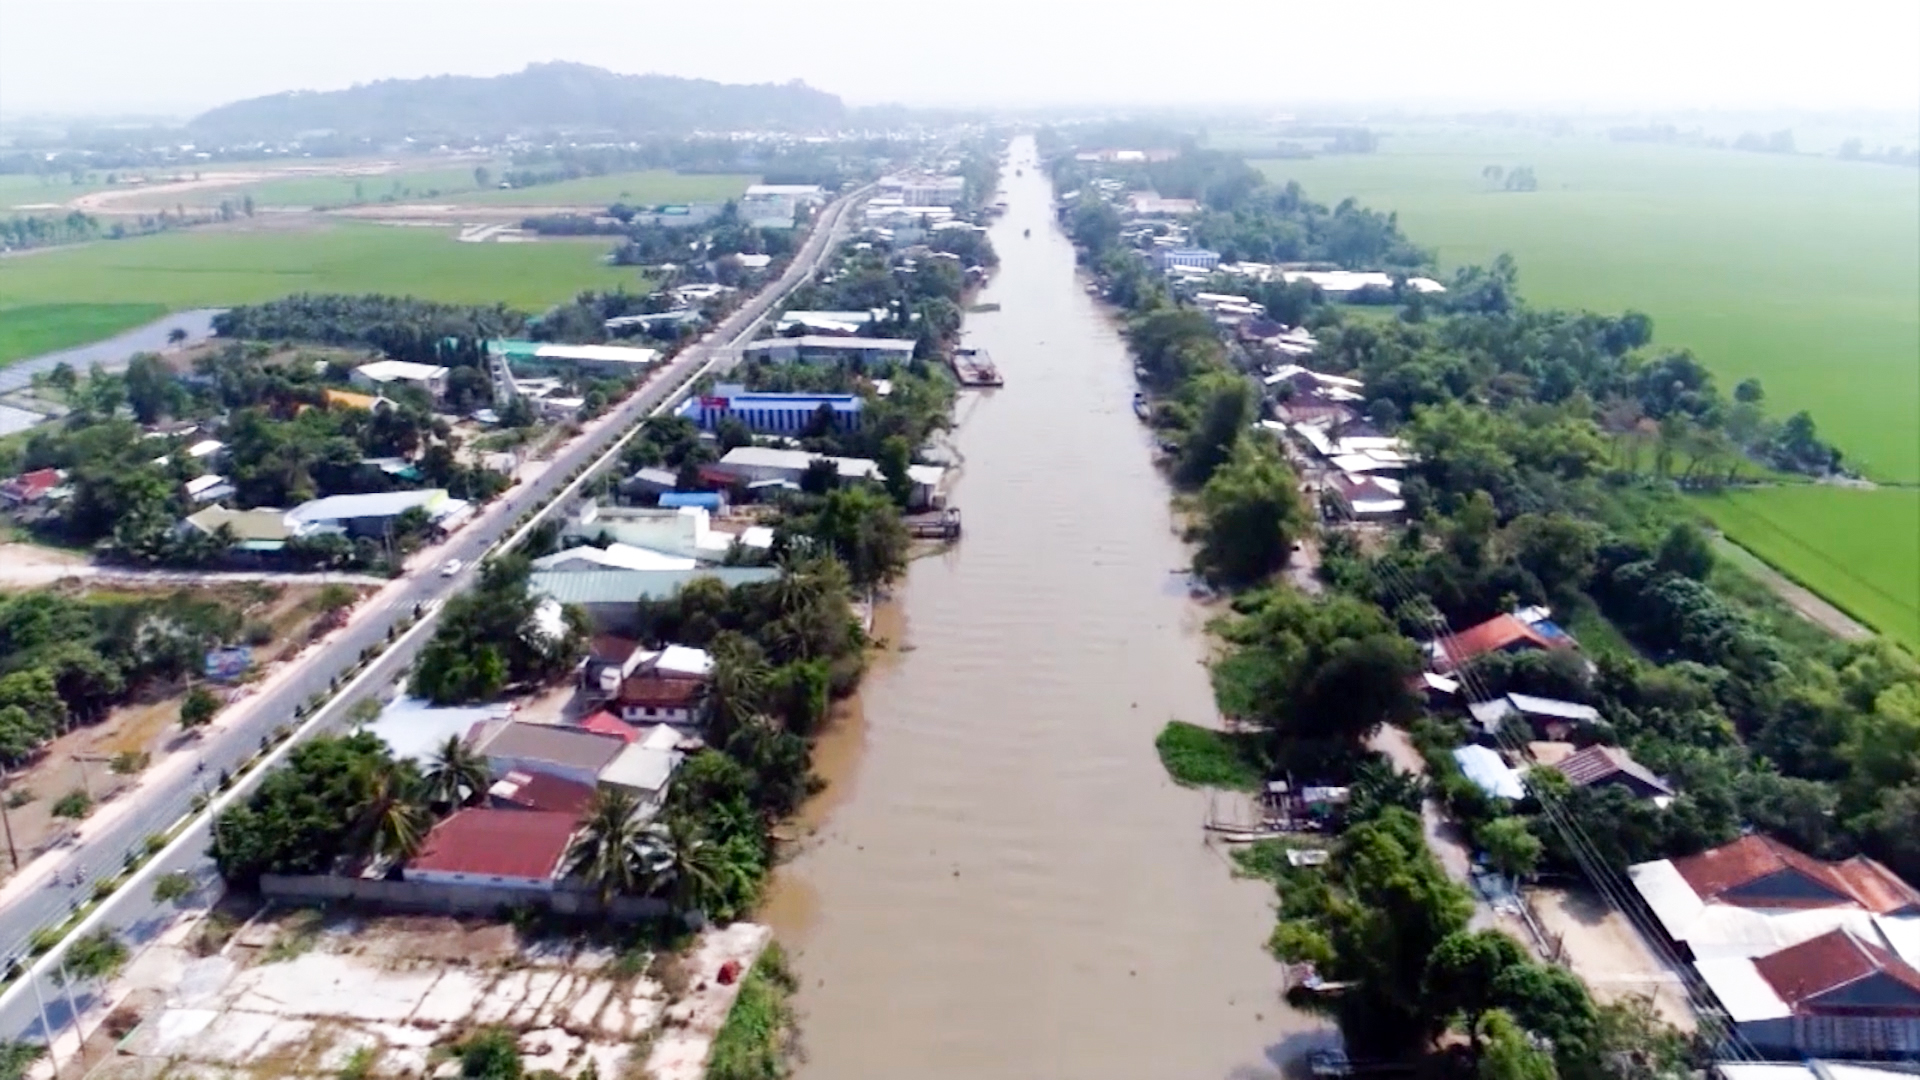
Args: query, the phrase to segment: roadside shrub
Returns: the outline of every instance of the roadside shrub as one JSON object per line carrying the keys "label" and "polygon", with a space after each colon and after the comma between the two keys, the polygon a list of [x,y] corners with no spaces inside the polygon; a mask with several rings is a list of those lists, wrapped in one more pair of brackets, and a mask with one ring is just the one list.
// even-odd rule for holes
{"label": "roadside shrub", "polygon": [[77,820],[86,817],[93,807],[93,800],[84,790],[74,789],[65,795],[53,805],[51,812],[55,817]]}

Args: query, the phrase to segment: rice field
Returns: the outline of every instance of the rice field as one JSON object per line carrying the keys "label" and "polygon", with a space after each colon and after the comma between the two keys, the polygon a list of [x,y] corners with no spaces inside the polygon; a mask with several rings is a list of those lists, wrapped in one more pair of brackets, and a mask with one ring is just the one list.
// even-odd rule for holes
{"label": "rice field", "polygon": [[[1822,431],[1866,474],[1880,480],[1920,482],[1920,175],[1919,170],[1825,159],[1607,142],[1586,137],[1512,139],[1389,133],[1379,154],[1257,162],[1272,178],[1298,180],[1310,196],[1328,204],[1353,195],[1371,207],[1398,212],[1403,229],[1417,242],[1435,249],[1447,269],[1509,252],[1519,261],[1522,291],[1532,302],[1606,310],[1637,309],[1653,316],[1658,343],[1691,349],[1728,387],[1749,376],[1760,378],[1775,413],[1810,409]],[[1490,165],[1533,168],[1540,190],[1521,193],[1495,191],[1483,172]]]}
{"label": "rice field", "polygon": [[1913,488],[1861,490],[1822,485],[1796,485],[1735,492],[1693,500],[1696,506],[1737,542],[1860,621],[1920,651],[1920,491]]}
{"label": "rice field", "polygon": [[191,230],[120,241],[101,242],[0,261],[0,364],[104,337],[152,319],[167,310],[262,301],[302,291],[391,293],[461,303],[503,303],[537,312],[587,289],[641,287],[634,270],[607,265],[608,240],[568,240],[521,244],[463,244],[452,241],[452,229],[341,223],[307,229]]}
{"label": "rice field", "polygon": [[634,205],[698,202],[720,202],[740,196],[749,185],[759,182],[758,176],[734,174],[686,174],[665,170],[651,170],[588,177],[521,188],[470,192],[447,201],[462,205],[555,206],[584,205],[602,207],[621,201]]}

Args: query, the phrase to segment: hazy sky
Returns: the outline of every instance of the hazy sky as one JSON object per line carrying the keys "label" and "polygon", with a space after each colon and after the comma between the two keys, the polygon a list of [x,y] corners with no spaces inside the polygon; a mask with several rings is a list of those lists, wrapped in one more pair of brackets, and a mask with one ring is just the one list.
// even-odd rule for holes
{"label": "hazy sky", "polygon": [[290,89],[331,89],[380,78],[508,72],[534,61],[568,59],[620,70],[759,82],[799,78],[857,103],[970,104],[1421,102],[1439,105],[1873,107],[1912,109],[1920,102],[1920,1],[1826,0],[1816,5],[1659,0],[1181,0],[960,0],[939,4],[867,0],[510,0],[0,0],[0,111],[190,113],[224,101]]}

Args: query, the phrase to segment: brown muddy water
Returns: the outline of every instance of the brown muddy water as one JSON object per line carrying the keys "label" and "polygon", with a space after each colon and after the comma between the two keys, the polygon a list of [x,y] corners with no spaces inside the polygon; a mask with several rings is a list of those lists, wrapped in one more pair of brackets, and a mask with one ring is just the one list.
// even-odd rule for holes
{"label": "brown muddy water", "polygon": [[1046,1078],[1189,1080],[1266,1077],[1328,1038],[1321,1023],[1286,1008],[1278,968],[1261,947],[1273,921],[1269,888],[1231,878],[1223,853],[1201,841],[1207,796],[1173,786],[1159,765],[1151,741],[1167,719],[1213,720],[1201,611],[1186,598],[1181,570],[1187,563],[1145,430],[1131,413],[1132,365],[1116,329],[1076,279],[1072,247],[1052,222],[1050,187],[1023,138],[1002,181],[1009,211],[991,233],[1003,265],[981,298],[1003,310],[968,318],[967,343],[990,351],[1008,382],[1003,390],[962,395],[953,439],[965,469],[950,498],[965,512],[966,537],[948,553],[916,561],[877,631],[897,648],[874,666],[855,712],[821,745],[820,766],[835,787],[811,813],[819,831],[783,873],[765,914],[796,956],[806,1080]]}

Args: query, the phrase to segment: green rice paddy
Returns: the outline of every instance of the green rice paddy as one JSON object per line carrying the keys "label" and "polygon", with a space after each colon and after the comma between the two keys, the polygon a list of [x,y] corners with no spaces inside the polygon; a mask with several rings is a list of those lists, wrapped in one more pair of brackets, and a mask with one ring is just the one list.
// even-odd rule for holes
{"label": "green rice paddy", "polygon": [[[1518,262],[1524,295],[1538,303],[1612,311],[1632,308],[1653,316],[1658,344],[1690,348],[1729,387],[1747,377],[1759,377],[1777,416],[1806,408],[1855,469],[1881,482],[1912,485],[1920,477],[1920,171],[1824,158],[1616,143],[1586,137],[1494,138],[1469,134],[1389,133],[1379,154],[1257,162],[1272,178],[1298,180],[1310,196],[1327,203],[1353,195],[1371,207],[1397,212],[1408,236],[1436,249],[1445,270],[1510,252]],[[1699,500],[1698,505],[1731,538],[1880,632],[1920,647],[1920,492],[1909,488],[1862,491],[1820,486],[1781,486]],[[1483,173],[1489,165],[1532,167],[1540,187],[1532,193],[1497,192]]]}
{"label": "green rice paddy", "polygon": [[1799,485],[1734,492],[1696,500],[1696,504],[1737,542],[1860,621],[1916,649],[1920,649],[1920,489],[1859,490],[1822,485]]}
{"label": "green rice paddy", "polygon": [[640,286],[633,270],[606,265],[607,239],[513,244],[454,242],[451,229],[345,223],[298,230],[184,231],[122,241],[101,242],[0,261],[0,364],[49,350],[97,340],[171,310],[262,301],[298,292],[378,292],[463,303],[503,303],[528,311],[540,311],[583,290]]}
{"label": "green rice paddy", "polygon": [[720,202],[740,196],[748,186],[759,181],[758,176],[731,174],[685,174],[664,170],[655,170],[603,175],[513,189],[467,193],[449,201],[464,205],[572,206],[576,205],[607,206],[617,202],[639,205],[697,202]]}

